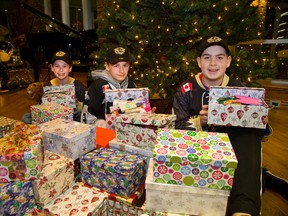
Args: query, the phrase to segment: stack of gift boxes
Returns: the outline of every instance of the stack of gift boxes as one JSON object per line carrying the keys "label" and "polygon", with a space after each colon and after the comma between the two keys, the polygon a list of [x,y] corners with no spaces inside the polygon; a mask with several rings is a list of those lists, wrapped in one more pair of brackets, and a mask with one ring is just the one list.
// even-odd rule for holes
{"label": "stack of gift boxes", "polygon": [[[95,141],[95,126],[63,119],[57,119],[39,124],[42,136],[37,142],[33,141],[30,148],[26,148],[21,154],[14,149],[10,149],[5,156],[1,156],[0,188],[1,200],[1,214],[16,215],[35,215],[43,213],[47,215],[157,215],[225,215],[228,198],[233,185],[234,172],[237,167],[237,159],[227,134],[223,133],[199,132],[174,129],[175,115],[157,114],[138,111],[134,112],[122,113],[107,113],[107,122],[108,128],[114,128],[116,132],[116,138],[109,143],[110,148],[96,148]],[[133,100],[132,106],[137,109],[134,102],[149,99],[147,89],[132,89],[130,90],[114,90],[108,91],[106,103],[117,99],[119,104],[129,108],[123,101]],[[132,197],[136,194],[141,195],[146,188],[146,202],[140,207],[136,207]],[[145,102],[145,107],[149,107],[149,100]],[[260,109],[254,106],[247,106],[252,109]],[[254,126],[259,127],[258,121]],[[211,100],[216,93],[210,96]]]}
{"label": "stack of gift boxes", "polygon": [[30,107],[32,119],[32,124],[39,124],[53,120],[58,119],[73,120],[73,114],[76,107],[75,98],[75,87],[73,83],[68,85],[54,86],[44,86],[43,90],[44,93],[41,99],[41,104],[37,105],[34,105]]}

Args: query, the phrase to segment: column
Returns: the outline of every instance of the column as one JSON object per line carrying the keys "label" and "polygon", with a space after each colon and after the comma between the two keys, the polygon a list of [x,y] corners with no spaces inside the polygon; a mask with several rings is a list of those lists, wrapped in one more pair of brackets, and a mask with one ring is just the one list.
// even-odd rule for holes
{"label": "column", "polygon": [[[44,13],[51,17],[52,17],[51,2],[51,0],[44,0]],[[46,26],[46,31],[50,31],[52,29],[48,26]]]}
{"label": "column", "polygon": [[93,29],[93,9],[92,7],[91,0],[82,0],[82,6],[83,12],[82,10],[83,18],[83,30],[86,30]]}
{"label": "column", "polygon": [[61,6],[62,18],[62,22],[67,25],[70,26],[70,17],[69,4],[69,0],[61,0]]}

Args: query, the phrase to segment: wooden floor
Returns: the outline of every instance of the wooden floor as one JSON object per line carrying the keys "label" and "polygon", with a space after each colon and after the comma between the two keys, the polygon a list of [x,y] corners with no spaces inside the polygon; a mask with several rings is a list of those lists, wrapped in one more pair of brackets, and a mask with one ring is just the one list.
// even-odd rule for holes
{"label": "wooden floor", "polygon": [[[288,179],[288,119],[288,106],[281,106],[283,107],[271,109],[269,113],[269,118],[270,122],[273,127],[274,131],[274,135],[268,141],[263,144],[263,166],[268,168],[274,173],[284,178]],[[0,115],[20,120],[22,115],[27,112],[29,112],[29,106],[37,103],[29,99],[25,89],[11,93],[0,93]],[[262,209],[262,216],[288,216],[288,201],[286,200],[278,194],[267,189],[263,196]],[[84,83],[86,82],[85,78],[82,74],[79,78]],[[286,94],[286,99],[288,96]]]}

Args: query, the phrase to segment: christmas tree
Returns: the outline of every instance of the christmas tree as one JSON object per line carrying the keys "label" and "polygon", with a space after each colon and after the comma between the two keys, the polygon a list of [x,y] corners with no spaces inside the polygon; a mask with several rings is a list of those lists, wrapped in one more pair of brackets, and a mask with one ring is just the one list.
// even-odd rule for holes
{"label": "christmas tree", "polygon": [[171,101],[176,90],[179,84],[189,77],[199,72],[196,62],[200,40],[215,35],[226,39],[231,46],[233,61],[227,73],[231,76],[238,78],[248,86],[257,86],[259,79],[264,79],[271,76],[272,71],[270,62],[264,57],[266,51],[261,46],[237,45],[237,43],[263,38],[264,36],[263,22],[257,6],[253,6],[251,0],[231,0],[227,1],[207,0],[132,0],[119,0],[109,1],[103,1],[103,10],[100,16],[98,30],[97,30],[100,40],[100,49],[97,54],[100,61],[104,61],[104,55],[107,48],[117,44],[128,47],[131,52],[134,62],[130,70],[129,75],[135,80],[138,85],[149,88],[152,94],[156,93],[170,101]]}

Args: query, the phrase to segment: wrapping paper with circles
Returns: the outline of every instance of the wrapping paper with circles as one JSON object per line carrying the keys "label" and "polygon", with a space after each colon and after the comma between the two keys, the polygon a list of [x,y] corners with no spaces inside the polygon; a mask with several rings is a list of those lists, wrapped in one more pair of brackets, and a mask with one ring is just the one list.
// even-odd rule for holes
{"label": "wrapping paper with circles", "polygon": [[159,128],[153,156],[154,158],[154,182],[199,187],[203,187],[216,189],[231,190],[233,183],[234,172],[237,166],[237,159],[227,134],[223,133],[200,132],[181,130]]}

